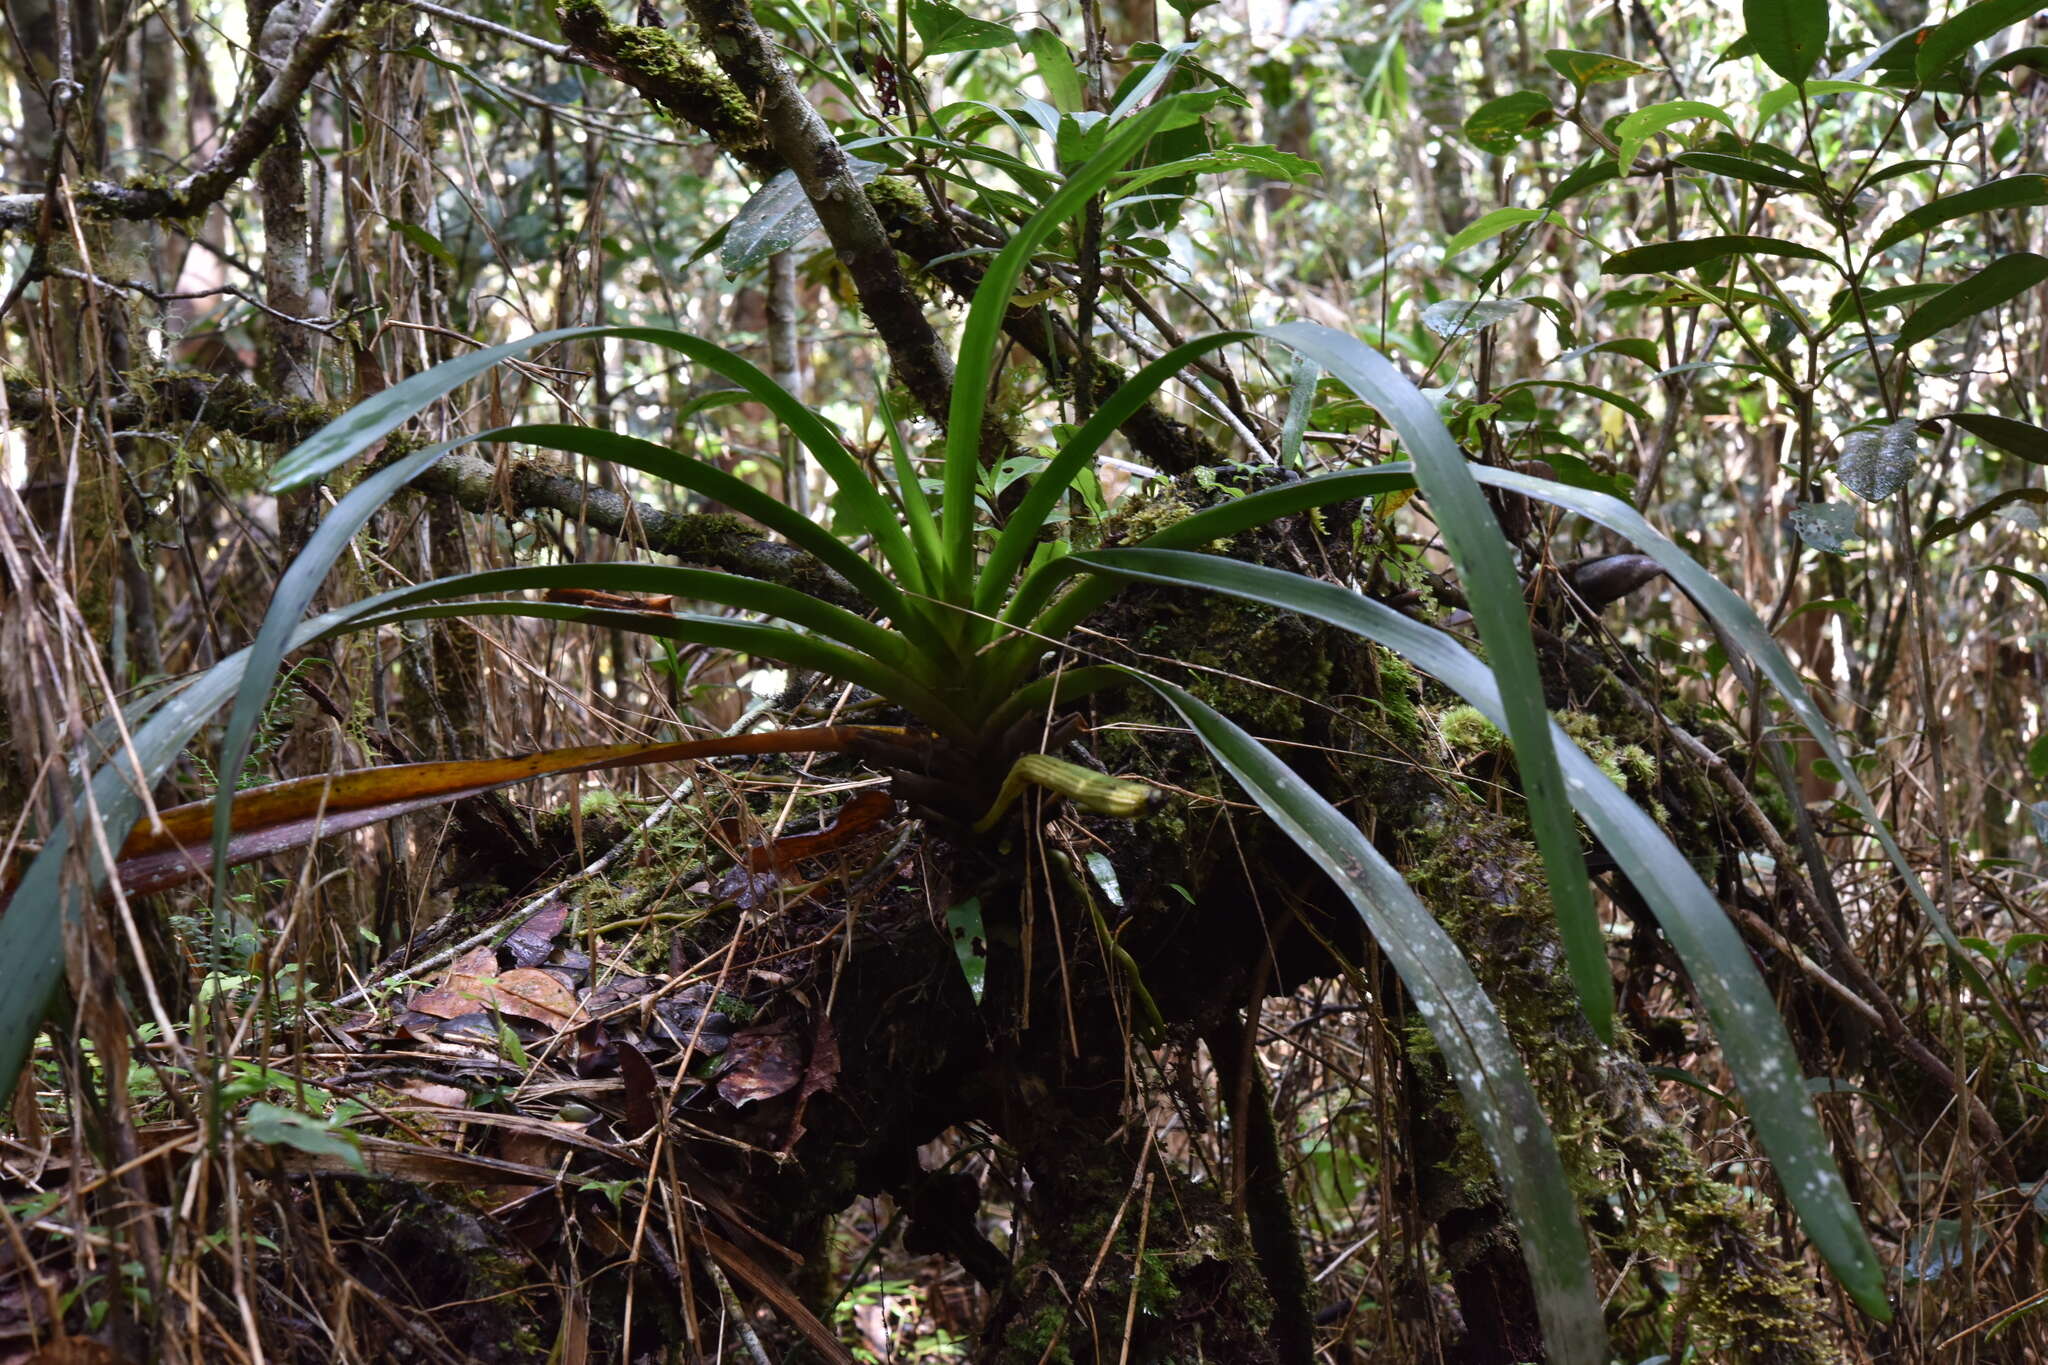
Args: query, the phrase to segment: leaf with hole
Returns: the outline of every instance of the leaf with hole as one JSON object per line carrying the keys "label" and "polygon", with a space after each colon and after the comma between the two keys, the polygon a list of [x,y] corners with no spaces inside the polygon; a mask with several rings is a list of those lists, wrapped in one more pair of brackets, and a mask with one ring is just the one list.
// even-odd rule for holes
{"label": "leaf with hole", "polygon": [[1789,521],[1801,540],[1817,549],[1830,554],[1845,554],[1859,537],[1856,512],[1846,504],[1823,502],[1802,502],[1795,506],[1789,515]]}
{"label": "leaf with hole", "polygon": [[988,945],[985,935],[981,903],[978,898],[972,897],[949,908],[946,915],[947,927],[964,980],[975,1003],[979,1005],[983,997],[988,957]]}

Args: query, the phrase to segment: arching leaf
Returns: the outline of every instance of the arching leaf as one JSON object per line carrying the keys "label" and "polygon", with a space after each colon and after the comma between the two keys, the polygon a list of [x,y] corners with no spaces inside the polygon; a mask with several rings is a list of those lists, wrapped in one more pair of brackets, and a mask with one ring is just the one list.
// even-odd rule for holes
{"label": "arching leaf", "polygon": [[1971,276],[1927,300],[1906,319],[1898,334],[1897,345],[1906,348],[2012,299],[2048,280],[2048,258],[2031,252],[2017,252],[1997,259]]}
{"label": "arching leaf", "polygon": [[1550,1360],[1563,1365],[1606,1365],[1606,1338],[1582,1230],[1551,1130],[1499,1015],[1455,945],[1395,870],[1350,821],[1254,738],[1183,689],[1150,678],[1142,680],[1174,706],[1225,770],[1344,892],[1408,990],[1460,1090],[1465,1109],[1498,1173],[1523,1244]]}

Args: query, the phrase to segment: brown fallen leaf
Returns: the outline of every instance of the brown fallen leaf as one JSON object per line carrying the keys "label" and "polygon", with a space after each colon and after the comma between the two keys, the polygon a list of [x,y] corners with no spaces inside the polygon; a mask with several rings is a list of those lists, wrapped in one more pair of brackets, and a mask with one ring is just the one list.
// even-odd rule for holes
{"label": "brown fallen leaf", "polygon": [[731,1064],[716,1084],[720,1096],[736,1107],[782,1095],[796,1086],[803,1077],[800,1045],[783,1023],[756,1029],[743,1030],[733,1036],[726,1056]]}
{"label": "brown fallen leaf", "polygon": [[521,923],[505,941],[502,946],[518,968],[536,966],[547,960],[554,950],[553,940],[565,923],[569,907],[565,900],[557,896],[541,909]]}
{"label": "brown fallen leaf", "polygon": [[499,972],[495,950],[485,945],[452,963],[441,984],[415,994],[407,1003],[407,1009],[447,1019],[490,1009],[524,1018],[557,1030],[567,1025],[578,1011],[575,995],[559,978],[540,968],[521,967]]}
{"label": "brown fallen leaf", "polygon": [[469,1094],[459,1087],[414,1078],[406,1080],[399,1088],[400,1092],[422,1104],[451,1109],[467,1109]]}

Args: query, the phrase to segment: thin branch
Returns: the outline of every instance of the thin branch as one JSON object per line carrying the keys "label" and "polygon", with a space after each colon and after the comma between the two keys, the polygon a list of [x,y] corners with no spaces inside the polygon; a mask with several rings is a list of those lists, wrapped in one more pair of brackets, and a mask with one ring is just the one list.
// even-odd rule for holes
{"label": "thin branch", "polygon": [[899,265],[895,248],[864,188],[855,180],[848,157],[795,80],[745,0],[688,0],[688,7],[711,53],[739,91],[757,102],[770,145],[797,178],[855,288],[864,312],[889,351],[896,374],[927,415],[943,425],[950,407],[953,376],[951,358]]}
{"label": "thin branch", "polygon": [[[507,459],[502,484],[496,464],[476,456],[450,454],[413,480],[415,490],[445,494],[473,513],[550,511],[581,519],[595,530],[695,564],[787,586],[851,610],[864,611],[868,606],[840,576],[797,548],[768,539],[759,528],[733,515],[671,511],[628,499],[616,491],[597,488],[544,461],[526,458]],[[338,415],[336,406],[275,398],[243,380],[195,374],[158,376],[114,396],[107,418],[118,426],[147,432],[181,421],[263,442],[289,445],[305,438]],[[59,390],[52,400],[42,388],[16,376],[6,378],[5,393],[11,419],[19,426],[81,409],[83,405]],[[180,439],[166,430],[163,439]]]}
{"label": "thin branch", "polygon": [[[310,23],[288,60],[244,114],[222,146],[196,170],[167,186],[127,186],[104,181],[89,181],[78,187],[74,197],[82,210],[103,217],[130,220],[194,217],[218,201],[233,184],[244,176],[270,144],[360,8],[364,0],[328,0]],[[30,226],[40,221],[45,208],[45,193],[0,196],[0,231]]]}

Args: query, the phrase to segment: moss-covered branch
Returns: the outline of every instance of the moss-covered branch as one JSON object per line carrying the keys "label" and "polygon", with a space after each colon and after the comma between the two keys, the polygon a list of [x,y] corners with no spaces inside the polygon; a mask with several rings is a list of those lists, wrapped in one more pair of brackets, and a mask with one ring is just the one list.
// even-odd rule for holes
{"label": "moss-covered branch", "polygon": [[[125,185],[100,181],[85,181],[73,191],[73,199],[83,211],[102,217],[129,220],[193,218],[214,204],[248,171],[271,144],[322,65],[342,41],[363,0],[329,0],[309,22],[290,55],[215,152],[178,180],[162,185]],[[46,194],[0,195],[0,231],[30,226],[45,219]]]}
{"label": "moss-covered branch", "polygon": [[766,539],[758,528],[734,515],[668,511],[630,500],[616,491],[595,487],[540,460],[513,458],[506,462],[502,486],[497,465],[475,456],[450,454],[412,480],[414,489],[447,494],[467,510],[482,514],[509,509],[524,512],[547,509],[577,519],[606,534],[644,544],[650,550],[706,567],[796,588],[814,597],[857,612],[867,606],[842,578],[799,549]]}
{"label": "moss-covered branch", "polygon": [[[803,551],[768,539],[758,528],[736,516],[664,510],[588,484],[541,460],[509,459],[502,486],[497,466],[479,457],[451,454],[414,479],[414,489],[447,494],[472,513],[548,510],[582,520],[594,529],[692,563],[793,587],[853,611],[866,606],[843,579]],[[180,423],[285,446],[303,440],[339,414],[339,406],[272,397],[245,380],[198,374],[172,373],[139,380],[115,397],[109,409],[92,409],[122,429],[163,431]],[[27,380],[9,375],[4,383],[10,416],[18,424],[32,424],[56,415],[81,413],[88,405],[67,392],[48,390]]]}
{"label": "moss-covered branch", "polygon": [[[772,144],[762,117],[740,88],[669,31],[614,23],[599,0],[565,0],[557,10],[558,21],[578,56],[642,94],[660,111],[701,131],[757,178],[765,179],[791,166]],[[866,188],[864,198],[885,231],[890,248],[928,272],[963,300],[971,298],[982,276],[981,263],[961,253],[967,244],[933,210],[923,191],[903,178],[883,176]],[[1171,474],[1224,461],[1220,451],[1199,432],[1148,403],[1121,428],[1142,460]],[[1051,373],[1064,373],[1075,366],[1083,345],[1064,321],[1040,306],[1013,310],[1004,324],[1010,338]],[[1098,355],[1089,367],[1097,406],[1125,379],[1124,371]]]}

